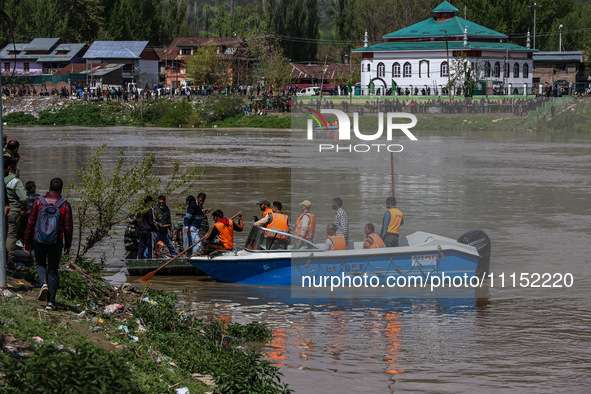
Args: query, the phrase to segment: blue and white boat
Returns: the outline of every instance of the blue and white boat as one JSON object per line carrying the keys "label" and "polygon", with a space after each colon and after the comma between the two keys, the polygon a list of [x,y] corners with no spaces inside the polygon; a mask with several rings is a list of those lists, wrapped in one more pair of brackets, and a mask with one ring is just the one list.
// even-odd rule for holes
{"label": "blue and white boat", "polygon": [[468,231],[456,240],[425,232],[417,232],[399,238],[399,247],[391,247],[368,249],[362,249],[362,242],[355,242],[352,249],[336,251],[322,251],[323,245],[317,245],[294,235],[270,229],[254,226],[246,240],[245,248],[226,251],[204,256],[194,256],[189,260],[192,265],[217,281],[254,285],[286,286],[300,284],[305,279],[320,281],[327,277],[339,276],[343,278],[367,275],[382,284],[403,277],[423,278],[426,284],[434,278],[451,277],[471,278],[489,272],[491,243],[489,237],[481,230]]}

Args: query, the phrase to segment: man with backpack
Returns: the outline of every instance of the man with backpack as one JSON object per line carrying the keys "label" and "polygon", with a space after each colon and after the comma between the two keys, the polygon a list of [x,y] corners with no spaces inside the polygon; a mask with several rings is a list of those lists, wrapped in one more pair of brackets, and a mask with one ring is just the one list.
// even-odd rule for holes
{"label": "man with backpack", "polygon": [[25,235],[24,251],[28,252],[34,244],[37,271],[41,288],[38,300],[43,301],[48,300],[46,310],[56,310],[55,299],[59,284],[59,275],[58,271],[62,253],[68,254],[71,248],[73,232],[73,218],[71,204],[61,197],[64,182],[59,178],[55,178],[50,181],[49,191],[46,195],[37,197],[30,212]]}

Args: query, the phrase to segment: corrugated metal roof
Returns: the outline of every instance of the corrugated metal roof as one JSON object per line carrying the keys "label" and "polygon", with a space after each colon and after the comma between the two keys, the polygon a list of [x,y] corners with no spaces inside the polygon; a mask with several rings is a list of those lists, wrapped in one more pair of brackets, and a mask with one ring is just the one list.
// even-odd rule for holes
{"label": "corrugated metal roof", "polygon": [[506,35],[456,16],[442,21],[438,21],[432,18],[427,19],[423,21],[383,36],[385,39],[394,38],[398,39],[403,38],[432,37],[459,36],[463,36],[466,26],[468,33],[468,38],[473,37],[483,37],[499,39],[508,37]]}
{"label": "corrugated metal roof", "polygon": [[115,59],[138,59],[148,44],[148,41],[95,41],[91,46],[83,57],[86,59],[104,59],[108,58]]}
{"label": "corrugated metal roof", "polygon": [[103,76],[121,68],[125,65],[123,64],[109,64],[98,70],[94,68],[88,73],[96,76]]}
{"label": "corrugated metal roof", "polygon": [[533,54],[533,60],[536,61],[561,62],[583,62],[583,57],[582,52],[578,51],[559,52],[557,51],[538,52]]}
{"label": "corrugated metal roof", "polygon": [[59,41],[61,39],[57,38],[35,38],[27,45],[26,50],[33,51],[39,51],[43,50],[48,51],[52,49]]}
{"label": "corrugated metal roof", "polygon": [[13,44],[9,44],[0,51],[0,59],[5,59],[7,60],[15,58],[14,54],[10,55],[9,53],[14,51],[21,52],[15,56],[17,59],[35,59],[40,55],[32,55],[26,56],[24,52],[24,48],[29,44],[25,43],[17,43]]}
{"label": "corrugated metal roof", "polygon": [[[47,55],[39,56],[37,61],[41,63],[46,62],[55,62],[53,63],[67,62],[71,61],[74,56],[83,49],[86,44],[61,44],[56,47],[51,53]],[[63,51],[68,51],[63,54],[58,54]]]}
{"label": "corrugated metal roof", "polygon": [[[359,48],[352,51],[354,52],[373,52],[404,51],[423,51],[446,50],[446,41],[426,41],[424,42],[389,42],[377,44],[366,48]],[[462,41],[449,41],[448,46],[449,50],[499,50],[503,51],[507,50],[514,51],[530,51],[535,51],[515,44],[495,42],[482,42],[476,41],[468,42],[468,46],[464,46]]]}

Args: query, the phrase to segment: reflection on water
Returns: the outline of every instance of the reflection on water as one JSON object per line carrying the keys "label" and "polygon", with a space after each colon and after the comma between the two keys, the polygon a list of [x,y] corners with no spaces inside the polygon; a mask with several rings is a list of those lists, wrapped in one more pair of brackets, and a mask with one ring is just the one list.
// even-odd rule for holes
{"label": "reflection on water", "polygon": [[[405,145],[405,151],[395,157],[396,196],[405,215],[404,235],[423,229],[454,238],[470,229],[481,228],[492,238],[492,268],[495,274],[572,272],[576,282],[571,289],[489,288],[486,297],[452,298],[293,300],[289,288],[253,287],[213,282],[204,278],[155,276],[152,282],[160,288],[178,291],[182,306],[209,319],[246,323],[257,321],[267,322],[275,335],[265,351],[275,365],[279,365],[287,383],[298,392],[475,392],[510,391],[587,392],[591,374],[591,302],[590,245],[591,221],[591,141],[577,136],[526,135],[495,132],[440,137],[420,134],[418,143]],[[20,141],[22,181],[35,180],[41,193],[45,191],[51,177],[62,176],[67,183],[76,179],[75,172],[103,142],[107,145],[104,167],[113,168],[120,148],[132,162],[152,152],[157,156],[156,169],[161,176],[169,173],[172,161],[205,169],[205,175],[192,187],[192,192],[207,191],[207,206],[230,213],[245,210],[245,218],[261,214],[255,202],[262,198],[284,202],[284,213],[296,215],[298,202],[307,197],[291,190],[291,176],[301,176],[326,198],[311,201],[321,229],[334,218],[329,199],[339,195],[349,216],[352,239],[360,240],[365,222],[380,223],[384,208],[384,198],[391,191],[389,159],[364,161],[362,166],[343,172],[338,160],[327,160],[318,167],[300,166],[292,173],[288,132],[114,128],[89,129],[81,128],[8,128],[7,135]],[[117,236],[98,250],[97,256],[105,256],[108,267],[121,267],[122,240]],[[170,206],[183,201],[177,196],[169,196]]]}

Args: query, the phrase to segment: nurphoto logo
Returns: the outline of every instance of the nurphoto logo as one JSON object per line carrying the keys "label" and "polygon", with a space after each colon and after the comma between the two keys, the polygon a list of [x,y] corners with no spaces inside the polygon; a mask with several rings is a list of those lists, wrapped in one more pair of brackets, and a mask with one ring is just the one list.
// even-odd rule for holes
{"label": "nurphoto logo", "polygon": [[[361,132],[359,128],[359,115],[356,111],[353,115],[353,126],[351,129],[351,121],[348,115],[343,111],[332,109],[321,109],[319,112],[307,107],[310,113],[311,119],[308,119],[307,126],[307,140],[314,140],[314,131],[325,131],[338,130],[336,137],[339,141],[352,140],[352,131],[355,138],[362,141],[375,141],[383,137],[385,127],[387,141],[392,141],[394,132],[400,130],[412,141],[416,141],[418,139],[408,130],[417,124],[417,119],[415,115],[407,113],[378,113],[378,129],[374,132],[366,134]],[[355,152],[359,153],[388,151],[389,152],[402,152],[403,146],[399,144],[373,143],[351,144],[334,144],[322,143],[318,145],[319,152]],[[335,115],[337,120],[329,125],[323,116],[325,114]],[[394,123],[400,119],[407,119],[411,122]],[[384,128],[384,118],[386,124]]]}

